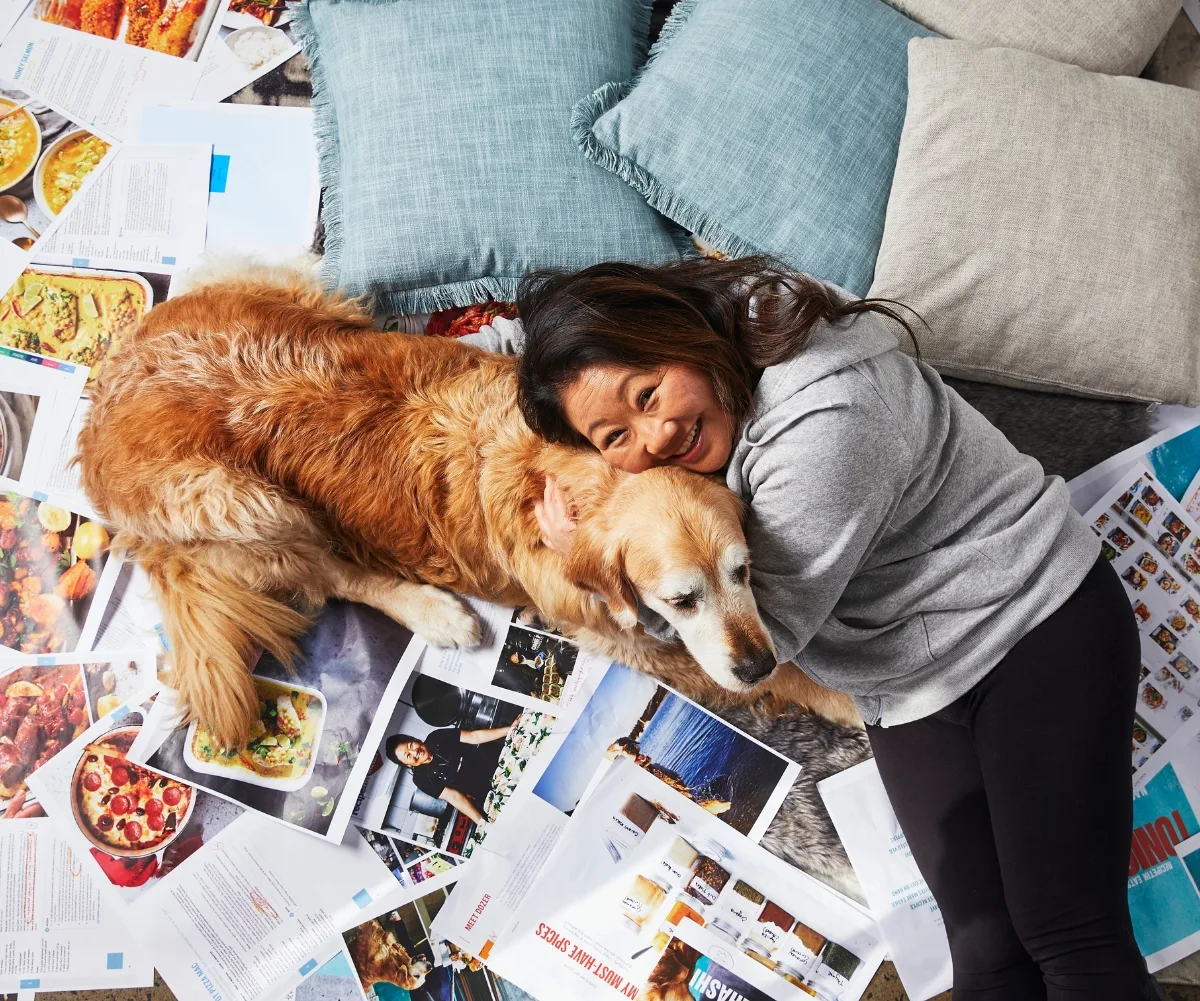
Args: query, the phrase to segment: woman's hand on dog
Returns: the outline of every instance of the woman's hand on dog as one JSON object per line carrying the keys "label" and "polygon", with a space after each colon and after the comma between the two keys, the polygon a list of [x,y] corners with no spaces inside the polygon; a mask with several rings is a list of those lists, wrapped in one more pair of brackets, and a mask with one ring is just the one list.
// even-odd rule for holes
{"label": "woman's hand on dog", "polygon": [[547,477],[543,500],[535,505],[535,515],[542,534],[542,541],[546,546],[564,557],[570,552],[572,535],[576,528],[576,523],[568,506],[567,498],[553,477]]}

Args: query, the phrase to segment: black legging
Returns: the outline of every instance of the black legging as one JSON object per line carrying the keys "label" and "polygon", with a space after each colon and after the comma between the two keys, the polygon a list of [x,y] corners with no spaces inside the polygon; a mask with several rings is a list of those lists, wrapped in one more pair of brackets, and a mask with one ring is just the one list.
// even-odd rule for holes
{"label": "black legging", "polygon": [[1026,635],[974,689],[937,714],[905,725],[867,728],[879,771],[916,860],[944,916],[953,960],[954,1001],[1136,1001],[1160,997],[1134,941],[1126,897],[1132,821],[1130,740],[1140,655],[1138,633],[1119,577],[1102,557],[1067,603]]}

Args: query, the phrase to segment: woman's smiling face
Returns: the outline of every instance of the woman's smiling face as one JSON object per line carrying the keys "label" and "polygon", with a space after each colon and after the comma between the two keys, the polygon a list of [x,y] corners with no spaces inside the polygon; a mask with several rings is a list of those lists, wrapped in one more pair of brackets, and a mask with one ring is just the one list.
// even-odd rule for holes
{"label": "woman's smiling face", "polygon": [[606,364],[589,366],[562,394],[563,409],[573,428],[590,441],[609,463],[634,474],[655,466],[673,464],[701,473],[714,473],[725,465],[732,451],[734,427],[732,418],[719,406],[711,379],[697,370],[683,365],[671,365],[653,371]]}

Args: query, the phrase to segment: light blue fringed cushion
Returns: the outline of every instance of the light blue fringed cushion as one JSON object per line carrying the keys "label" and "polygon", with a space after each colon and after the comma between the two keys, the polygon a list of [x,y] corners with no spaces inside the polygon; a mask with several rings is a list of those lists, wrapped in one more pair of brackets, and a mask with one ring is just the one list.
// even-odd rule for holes
{"label": "light blue fringed cushion", "polygon": [[542,266],[575,269],[613,258],[654,264],[680,257],[675,229],[618,179],[581,156],[569,130],[573,104],[605,81],[630,78],[646,55],[651,2],[647,0],[309,0],[295,10],[301,39],[312,70],[326,231],[325,280],[354,294],[370,294],[386,312],[417,313],[512,297],[519,277]]}
{"label": "light blue fringed cushion", "polygon": [[907,45],[910,38],[934,34],[879,0],[679,0],[633,87],[616,78],[579,103],[572,118],[576,139],[588,157],[625,179],[657,209],[725,253],[736,256],[762,252],[862,296],[870,286],[904,119],[907,94]]}

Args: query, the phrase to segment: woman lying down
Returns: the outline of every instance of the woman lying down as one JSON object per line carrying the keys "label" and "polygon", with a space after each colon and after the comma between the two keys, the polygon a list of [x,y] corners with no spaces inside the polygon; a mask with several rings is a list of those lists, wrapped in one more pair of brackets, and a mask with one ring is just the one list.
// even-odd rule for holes
{"label": "woman lying down", "polygon": [[[695,261],[654,268],[605,263],[574,274],[535,274],[517,292],[522,323],[500,319],[465,340],[491,350],[519,353],[520,406],[528,425],[548,440],[590,445],[615,466],[634,474],[664,463],[722,476],[747,503],[753,591],[782,661],[794,660],[817,682],[856,697],[889,798],[945,919],[953,959],[955,999],[1146,999],[1160,997],[1134,941],[1125,895],[1132,803],[1128,750],[1139,660],[1139,637],[1117,576],[1100,554],[1098,540],[1071,508],[1064,483],[1017,450],[929,367],[899,350],[899,337],[913,337],[895,303],[854,300],[839,290],[757,260]],[[550,482],[537,516],[548,546],[567,552],[574,523],[560,491]],[[673,606],[683,612],[704,600],[705,581],[683,581]],[[1049,716],[1038,707],[1067,701],[1073,711]],[[643,609],[643,622],[654,629],[654,611]]]}

